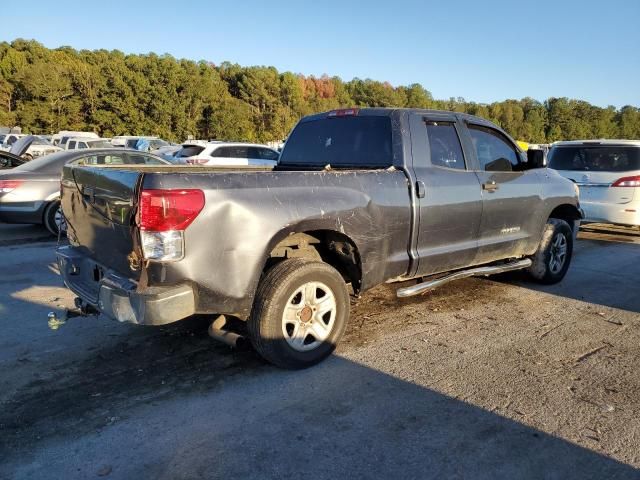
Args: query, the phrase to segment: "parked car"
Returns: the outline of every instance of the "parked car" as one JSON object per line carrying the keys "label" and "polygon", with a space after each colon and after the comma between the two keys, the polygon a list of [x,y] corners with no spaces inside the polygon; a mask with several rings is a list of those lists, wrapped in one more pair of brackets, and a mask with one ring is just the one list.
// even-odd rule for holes
{"label": "parked car", "polygon": [[139,135],[135,136],[114,136],[111,140],[112,144],[117,147],[136,149],[140,150],[144,144],[144,150],[154,152],[154,151],[162,148],[171,146],[172,145],[168,142],[155,136],[142,136]]}
{"label": "parked car", "polygon": [[11,145],[9,152],[28,160],[29,160],[51,154],[61,150],[61,148],[53,145],[50,142],[39,136],[33,135],[22,135]]}
{"label": "parked car", "polygon": [[9,134],[3,135],[2,142],[0,145],[0,149],[5,151],[9,151],[15,142],[21,138],[22,138],[28,135],[26,134],[11,133]]}
{"label": "parked car", "polygon": [[262,165],[271,166],[276,165],[280,154],[275,150],[263,145],[255,144],[227,142],[199,142],[195,141],[183,143],[182,148],[174,154],[174,158],[183,163],[198,165]]}
{"label": "parked car", "polygon": [[52,135],[52,144],[64,148],[67,142],[70,138],[76,138],[80,137],[87,138],[100,138],[99,135],[94,132],[74,131],[60,131],[58,134]]}
{"label": "parked car", "polygon": [[[571,260],[574,234],[581,217],[576,187],[570,181],[530,160],[506,133],[485,119],[458,113],[404,109],[347,109],[302,118],[289,137],[276,167],[226,167],[82,168],[67,164],[62,177],[62,204],[69,226],[70,245],[57,249],[57,259],[66,285],[78,295],[78,306],[123,321],[154,326],[174,322],[198,313],[221,315],[209,326],[211,336],[232,343],[245,333],[261,356],[281,367],[300,368],[316,364],[331,353],[344,332],[349,315],[348,285],[356,295],[382,283],[424,279],[398,290],[398,297],[413,296],[455,278],[526,268],[535,281],[557,283],[565,276]],[[246,322],[246,332],[227,326],[225,315]]]}
{"label": "parked car", "polygon": [[84,149],[93,149],[98,148],[102,149],[109,148],[115,148],[111,142],[110,139],[81,137],[73,137],[68,139],[65,146],[65,150]]}
{"label": "parked car", "polygon": [[13,168],[27,162],[28,161],[20,157],[9,152],[4,151],[0,151],[0,170],[5,170]]}
{"label": "parked car", "polygon": [[169,164],[166,160],[150,154],[127,150],[99,149],[97,150],[78,150],[62,151],[30,161],[9,170],[0,171],[0,222],[32,224],[43,224],[52,234],[57,235],[62,221],[59,198],[60,192],[60,176],[64,165],[70,163],[76,165],[122,165],[127,164],[150,165]]}
{"label": "parked car", "polygon": [[612,140],[591,140],[587,141],[567,141],[554,143],[548,154],[548,166],[574,182],[580,188],[580,201],[585,213],[585,221],[635,226],[640,226],[640,141]]}

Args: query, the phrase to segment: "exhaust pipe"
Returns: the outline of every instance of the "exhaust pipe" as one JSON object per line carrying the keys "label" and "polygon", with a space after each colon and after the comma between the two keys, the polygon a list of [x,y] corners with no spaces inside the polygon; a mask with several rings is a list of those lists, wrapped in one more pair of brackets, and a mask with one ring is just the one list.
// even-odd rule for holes
{"label": "exhaust pipe", "polygon": [[246,343],[245,337],[239,334],[226,329],[227,324],[227,320],[224,315],[220,315],[211,323],[208,329],[208,333],[211,338],[226,344],[232,347],[238,348],[243,347]]}
{"label": "exhaust pipe", "polygon": [[434,280],[428,281],[408,287],[398,289],[396,293],[398,298],[410,297],[438,287],[449,282],[460,279],[475,276],[486,276],[530,267],[532,263],[531,259],[524,259],[502,264],[485,266],[459,271]]}

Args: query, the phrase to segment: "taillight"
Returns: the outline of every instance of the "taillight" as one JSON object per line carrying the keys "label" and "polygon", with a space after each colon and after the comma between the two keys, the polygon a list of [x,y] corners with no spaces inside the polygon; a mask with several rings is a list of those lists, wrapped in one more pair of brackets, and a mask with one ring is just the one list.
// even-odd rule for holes
{"label": "taillight", "polygon": [[181,259],[184,255],[184,231],[193,221],[204,207],[205,199],[202,191],[196,189],[174,190],[166,190],[152,189],[142,191],[139,204],[138,221],[143,252],[145,259],[159,261],[171,261]]}
{"label": "taillight", "polygon": [[22,186],[23,181],[17,180],[0,180],[0,193],[8,193],[14,190],[20,186],[21,184]]}
{"label": "taillight", "polygon": [[623,177],[615,181],[612,185],[612,187],[640,187],[640,176],[630,176],[628,177]]}
{"label": "taillight", "polygon": [[359,109],[355,108],[351,108],[349,109],[341,109],[332,111],[328,113],[328,117],[334,117],[353,116],[357,116],[359,111]]}
{"label": "taillight", "polygon": [[149,231],[185,230],[197,216],[203,208],[205,203],[203,191],[195,189],[173,190],[166,190],[152,189],[142,191],[140,199],[138,223],[141,230]]}

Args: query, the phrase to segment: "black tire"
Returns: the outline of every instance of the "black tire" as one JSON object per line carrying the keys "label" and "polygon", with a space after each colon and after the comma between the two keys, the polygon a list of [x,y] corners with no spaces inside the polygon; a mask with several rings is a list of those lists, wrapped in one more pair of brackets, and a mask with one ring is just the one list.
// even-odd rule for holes
{"label": "black tire", "polygon": [[54,236],[58,236],[59,232],[59,226],[56,220],[56,215],[60,209],[60,203],[61,202],[57,201],[52,202],[46,207],[43,218],[43,223],[46,229]]}
{"label": "black tire", "polygon": [[[350,304],[348,291],[344,280],[338,271],[326,263],[301,259],[288,259],[277,264],[268,271],[259,284],[248,324],[249,339],[256,350],[263,358],[277,366],[287,369],[302,369],[316,364],[331,355],[344,332],[348,321]],[[300,303],[295,303],[297,292],[314,281],[322,287],[327,287],[335,300],[335,313],[329,313],[330,320],[325,321],[326,314],[319,316],[315,313],[304,312],[309,304],[301,297]],[[307,334],[313,324],[322,321],[330,325],[328,337],[321,341],[314,338],[312,333]],[[286,338],[290,328],[300,328],[303,344],[300,348],[313,348],[307,351],[300,351],[292,346],[294,334]],[[299,308],[295,321],[300,325],[293,327],[284,320],[285,307],[292,311]],[[322,301],[323,296],[316,300],[319,291],[322,296],[323,288],[313,289],[313,302]]]}
{"label": "black tire", "polygon": [[[572,229],[566,221],[559,219],[550,218],[545,227],[540,245],[532,258],[533,264],[528,270],[529,275],[536,281],[543,284],[554,284],[560,282],[566,274],[570,265],[572,257],[574,237]],[[560,265],[558,265],[561,248],[562,244],[566,246],[564,259]]]}

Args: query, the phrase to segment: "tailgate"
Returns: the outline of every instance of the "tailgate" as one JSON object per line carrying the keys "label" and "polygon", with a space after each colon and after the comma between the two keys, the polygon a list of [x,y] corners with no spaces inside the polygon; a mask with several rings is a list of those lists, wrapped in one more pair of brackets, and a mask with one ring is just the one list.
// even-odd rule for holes
{"label": "tailgate", "polygon": [[631,202],[634,198],[634,192],[635,188],[617,187],[612,186],[617,180],[623,177],[636,175],[638,172],[619,172],[565,171],[560,173],[567,178],[571,179],[579,186],[580,192],[580,201],[586,203],[623,204]]}
{"label": "tailgate", "polygon": [[133,170],[121,170],[106,168],[68,165],[64,167],[61,183],[61,205],[68,225],[67,230],[70,243],[83,249],[87,255],[101,265],[114,270],[130,278],[138,279],[139,270],[133,271],[130,267],[129,257],[134,249],[135,221],[135,208],[137,204],[137,189],[143,173]]}

